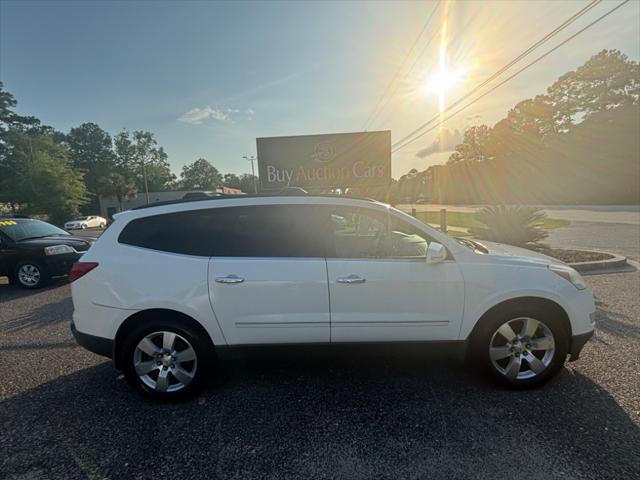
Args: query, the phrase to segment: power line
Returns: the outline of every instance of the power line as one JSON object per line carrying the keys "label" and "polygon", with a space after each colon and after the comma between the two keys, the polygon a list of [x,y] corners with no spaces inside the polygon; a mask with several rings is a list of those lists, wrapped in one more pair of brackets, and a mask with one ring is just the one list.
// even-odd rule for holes
{"label": "power line", "polygon": [[435,116],[402,138],[393,145],[393,149],[403,148],[399,146],[428,126],[439,119],[443,113],[452,109],[494,80],[533,51],[559,33],[601,2],[601,0],[594,0],[574,14],[546,35],[537,41],[516,57],[466,94],[448,107],[441,113]]}
{"label": "power line", "polygon": [[427,19],[407,54],[398,68],[390,83],[389,83],[368,117],[362,130],[366,132],[369,125],[378,113],[378,109],[402,70],[403,67],[415,49],[420,39],[426,30],[432,18],[439,7],[441,0],[438,0],[433,10]]}
{"label": "power line", "polygon": [[460,113],[467,108],[509,81],[518,75],[543,59],[585,31],[605,18],[630,1],[625,0],[604,14],[552,48],[504,80],[462,107],[455,112],[445,118],[442,118],[438,123],[402,145],[398,145],[399,142],[393,147],[392,152],[398,151],[400,149],[405,147],[427,133],[433,130],[454,116]]}

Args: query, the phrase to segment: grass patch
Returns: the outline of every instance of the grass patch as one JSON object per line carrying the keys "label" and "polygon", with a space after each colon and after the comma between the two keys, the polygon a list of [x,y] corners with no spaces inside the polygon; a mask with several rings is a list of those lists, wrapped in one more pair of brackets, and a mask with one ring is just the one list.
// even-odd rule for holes
{"label": "grass patch", "polygon": [[[470,212],[447,211],[447,226],[468,228],[477,227],[482,227],[483,225],[479,222],[475,220],[474,213]],[[416,212],[416,218],[425,223],[438,224],[440,223],[440,211],[435,211],[433,212]],[[546,218],[541,225],[543,229],[547,229],[548,230],[567,226],[571,223],[565,219]]]}

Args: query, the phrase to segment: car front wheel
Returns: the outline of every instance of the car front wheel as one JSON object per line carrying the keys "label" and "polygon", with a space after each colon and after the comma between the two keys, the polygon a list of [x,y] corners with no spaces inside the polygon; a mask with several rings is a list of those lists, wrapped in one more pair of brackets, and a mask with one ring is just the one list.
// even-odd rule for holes
{"label": "car front wheel", "polygon": [[500,384],[515,388],[527,388],[540,385],[552,378],[563,367],[568,351],[569,336],[562,321],[552,313],[541,308],[521,308],[498,315],[486,322],[476,340],[476,354],[490,375]]}
{"label": "car front wheel", "polygon": [[129,334],[123,346],[123,368],[126,379],[136,390],[149,398],[165,401],[182,400],[193,396],[202,388],[211,362],[210,346],[191,328],[165,321],[160,321],[155,323],[147,324]]}
{"label": "car front wheel", "polygon": [[16,267],[15,278],[20,286],[26,289],[36,289],[42,287],[49,281],[49,277],[45,269],[38,263],[34,261],[27,261],[19,263]]}

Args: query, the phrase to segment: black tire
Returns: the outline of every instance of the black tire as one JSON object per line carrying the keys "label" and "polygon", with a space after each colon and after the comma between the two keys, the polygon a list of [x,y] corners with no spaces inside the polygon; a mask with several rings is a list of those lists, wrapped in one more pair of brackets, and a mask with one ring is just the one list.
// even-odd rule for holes
{"label": "black tire", "polygon": [[[210,374],[213,370],[215,356],[212,345],[208,338],[204,338],[201,332],[181,322],[179,317],[166,317],[151,321],[146,321],[128,333],[122,344],[120,351],[120,364],[126,379],[133,388],[147,398],[167,402],[187,400],[197,394],[206,384]],[[136,348],[141,340],[156,332],[172,332],[188,342],[195,352],[195,370],[192,380],[185,386],[175,391],[158,391],[147,384],[139,377],[134,364]],[[170,381],[178,382],[178,378],[169,373]],[[162,369],[168,370],[171,368],[162,366]],[[182,342],[179,338],[175,342]],[[155,375],[152,371],[150,376]]]}
{"label": "black tire", "polygon": [[[22,288],[31,290],[41,288],[48,284],[50,281],[50,276],[47,271],[40,262],[33,260],[19,262],[17,265],[14,272],[14,278],[17,284]],[[36,274],[37,271],[37,281],[33,283],[26,280],[21,273],[25,273],[25,269]],[[36,275],[32,275],[33,279]]]}
{"label": "black tire", "polygon": [[[564,365],[569,349],[570,335],[563,319],[558,317],[552,310],[536,306],[520,306],[504,310],[484,319],[475,332],[472,341],[472,347],[471,358],[475,364],[483,369],[493,381],[502,386],[514,389],[524,389],[537,387],[545,383],[558,373]],[[509,378],[495,366],[490,354],[491,344],[502,337],[498,336],[494,340],[494,335],[503,324],[518,318],[530,318],[539,321],[551,331],[554,341],[554,350],[547,366],[543,371],[530,378]],[[524,364],[524,375],[527,375],[526,370],[534,371],[524,356],[520,359]],[[510,358],[498,361],[507,364],[504,368],[506,371]],[[544,352],[536,351],[535,355],[539,358],[544,356]],[[540,336],[542,330],[538,330]],[[515,322],[516,327],[519,322]]]}

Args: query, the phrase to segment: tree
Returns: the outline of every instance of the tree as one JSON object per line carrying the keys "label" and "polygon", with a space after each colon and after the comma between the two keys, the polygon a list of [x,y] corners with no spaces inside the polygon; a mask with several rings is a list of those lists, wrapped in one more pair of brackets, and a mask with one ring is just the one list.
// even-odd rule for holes
{"label": "tree", "polygon": [[0,202],[23,206],[26,213],[47,214],[52,222],[60,224],[73,217],[78,215],[80,206],[86,203],[88,199],[82,173],[74,170],[69,157],[69,151],[66,146],[55,143],[51,137],[46,135],[22,132],[17,130],[9,130],[3,134],[8,147],[7,153],[0,164]]}
{"label": "tree", "polygon": [[449,158],[448,163],[456,163],[464,161],[471,162],[483,161],[489,158],[488,149],[488,145],[490,141],[490,135],[491,129],[486,125],[480,125],[478,126],[473,126],[467,129],[464,134],[463,141],[460,145],[456,146],[455,151]]}
{"label": "tree", "polygon": [[133,179],[139,191],[145,191],[145,179],[149,191],[160,191],[170,189],[177,177],[171,172],[168,157],[162,147],[158,145],[152,133],[143,131],[134,131],[132,135],[128,130],[123,130],[114,139],[116,158],[115,163],[122,175]]}
{"label": "tree", "polygon": [[183,189],[199,189],[214,190],[222,186],[223,178],[219,171],[204,158],[200,158],[191,164],[183,166],[181,177],[181,184]]}
{"label": "tree", "polygon": [[108,196],[115,196],[119,202],[120,210],[121,212],[123,209],[123,200],[134,197],[137,192],[137,188],[133,179],[128,178],[121,174],[116,172],[112,172],[99,180],[99,187],[103,195]]}
{"label": "tree", "polygon": [[638,105],[640,98],[640,67],[638,62],[630,61],[627,56],[616,50],[602,50],[577,69],[563,75],[547,89],[547,95],[554,108],[554,120],[561,131],[567,131],[594,113],[623,106]]}
{"label": "tree", "polygon": [[251,174],[242,174],[239,178],[241,191],[247,193],[254,193],[257,185],[258,190],[260,189],[260,185],[258,177]]}
{"label": "tree", "polygon": [[241,187],[240,183],[240,179],[236,174],[230,173],[226,173],[228,174],[224,174],[223,183],[223,185],[227,187],[232,188],[240,189]]}
{"label": "tree", "polygon": [[88,190],[93,196],[90,206],[91,211],[98,208],[98,196],[108,194],[100,188],[103,184],[102,179],[116,168],[115,158],[111,136],[94,123],[86,123],[71,129],[65,138],[70,150],[70,157],[74,167],[85,173],[84,179]]}

